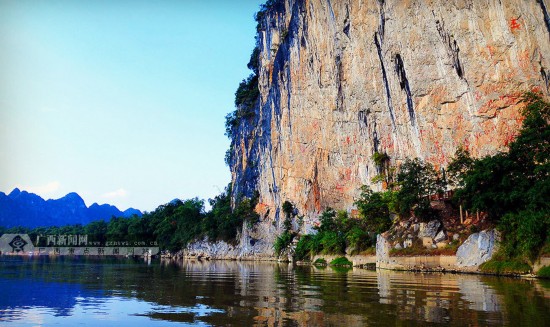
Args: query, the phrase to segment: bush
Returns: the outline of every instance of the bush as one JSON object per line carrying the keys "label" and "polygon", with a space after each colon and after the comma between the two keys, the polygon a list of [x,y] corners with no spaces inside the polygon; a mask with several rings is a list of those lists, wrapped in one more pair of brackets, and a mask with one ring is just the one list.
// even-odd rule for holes
{"label": "bush", "polygon": [[345,257],[340,257],[331,261],[330,264],[332,266],[349,266],[350,268],[354,264]]}
{"label": "bush", "polygon": [[323,258],[320,258],[316,259],[314,263],[313,264],[313,265],[320,266],[325,266],[327,265],[327,261]]}
{"label": "bush", "polygon": [[412,209],[415,209],[415,215],[422,219],[428,220],[433,218],[430,203],[429,196],[442,191],[442,186],[443,182],[435,170],[432,164],[424,162],[417,158],[413,160],[408,159],[403,163],[399,170],[397,177],[397,181],[400,188],[398,195],[398,204],[401,216],[409,216]]}
{"label": "bush", "polygon": [[361,189],[362,191],[359,199],[355,201],[357,207],[360,214],[361,219],[364,220],[366,229],[369,231],[377,233],[381,233],[389,229],[392,223],[390,216],[390,212],[388,204],[384,198],[384,194],[379,192],[374,192],[367,186],[363,186]]}
{"label": "bush", "polygon": [[295,260],[300,261],[308,261],[311,259],[312,251],[312,243],[314,236],[310,235],[305,235],[301,236],[296,246],[294,257]]}
{"label": "bush", "polygon": [[374,246],[376,241],[370,236],[368,232],[362,229],[355,225],[351,230],[346,233],[346,245],[348,249],[353,249],[353,253],[359,253],[365,250],[370,247]]}
{"label": "bush", "polygon": [[544,266],[537,272],[537,276],[543,278],[550,278],[550,266]]}
{"label": "bush", "polygon": [[329,254],[341,254],[345,253],[345,240],[341,234],[335,231],[326,231],[321,234],[320,244],[322,248],[320,253]]}
{"label": "bush", "polygon": [[518,213],[510,213],[503,216],[497,228],[503,233],[503,240],[501,246],[502,250],[507,257],[522,257],[533,261],[538,257],[547,241],[550,230],[550,214],[543,212],[522,211]]}
{"label": "bush", "polygon": [[283,251],[291,244],[294,238],[295,234],[288,231],[284,231],[279,237],[278,236],[274,244],[274,249],[277,256],[280,256]]}

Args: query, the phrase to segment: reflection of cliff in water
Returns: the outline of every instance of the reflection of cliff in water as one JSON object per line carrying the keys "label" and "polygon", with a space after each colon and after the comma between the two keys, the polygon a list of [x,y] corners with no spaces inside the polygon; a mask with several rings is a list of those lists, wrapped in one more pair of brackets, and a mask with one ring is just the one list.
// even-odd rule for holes
{"label": "reflection of cliff in water", "polygon": [[[445,323],[451,322],[463,315],[468,315],[475,320],[475,316],[481,312],[485,315],[496,315],[501,317],[499,312],[501,299],[497,295],[495,291],[481,281],[479,276],[465,275],[437,274],[407,273],[401,273],[384,270],[378,270],[377,275],[381,303],[390,304],[397,304],[401,309],[400,316],[405,319],[423,320],[428,322]],[[462,307],[472,309],[461,312]]]}
{"label": "reflection of cliff in water", "polygon": [[438,274],[417,274],[408,272],[372,271],[358,269],[346,270],[261,262],[217,261],[154,261],[150,264],[131,259],[78,259],[62,258],[2,259],[0,274],[0,315],[11,314],[5,308],[45,307],[52,308],[55,315],[69,315],[88,300],[92,305],[108,307],[112,298],[128,299],[132,303],[150,303],[136,316],[145,316],[157,320],[180,322],[201,322],[214,325],[236,324],[269,326],[288,325],[308,326],[331,325],[398,325],[405,322],[409,325],[423,325],[427,323],[442,323],[454,325],[482,324],[513,324],[520,321],[526,325],[544,325],[545,319],[549,319],[550,308],[547,295],[550,287],[543,282],[468,275]]}

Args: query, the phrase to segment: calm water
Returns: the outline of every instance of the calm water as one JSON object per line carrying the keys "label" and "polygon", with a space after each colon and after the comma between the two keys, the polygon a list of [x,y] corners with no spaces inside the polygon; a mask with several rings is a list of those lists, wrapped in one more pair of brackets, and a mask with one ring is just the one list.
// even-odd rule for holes
{"label": "calm water", "polygon": [[167,262],[126,259],[62,258],[25,258],[0,256],[0,324],[18,326],[55,325],[62,326],[162,326],[168,325],[229,326],[287,326],[444,325],[477,325],[548,326],[550,322],[550,282],[466,275],[401,273],[385,271],[319,269],[310,267],[293,267],[285,264],[238,262]]}

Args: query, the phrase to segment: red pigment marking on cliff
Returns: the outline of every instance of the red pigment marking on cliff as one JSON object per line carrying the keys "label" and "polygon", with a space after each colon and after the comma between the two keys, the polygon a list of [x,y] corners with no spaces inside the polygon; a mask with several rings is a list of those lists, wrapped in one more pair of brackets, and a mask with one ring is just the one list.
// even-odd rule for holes
{"label": "red pigment marking on cliff", "polygon": [[512,31],[521,29],[521,25],[518,21],[518,18],[512,18],[510,22],[510,28]]}
{"label": "red pigment marking on cliff", "polygon": [[532,86],[531,92],[536,93],[542,93],[542,88],[538,86],[534,86],[533,88]]}
{"label": "red pigment marking on cliff", "polygon": [[350,145],[350,137],[348,137],[350,136],[346,137],[346,144],[349,145]]}
{"label": "red pigment marking on cliff", "polygon": [[319,129],[319,125],[318,121],[314,121],[312,127],[313,125],[313,129]]}
{"label": "red pigment marking on cliff", "polygon": [[470,152],[470,143],[469,139],[465,138],[463,138],[462,142],[457,146],[457,150],[460,145],[464,150],[465,150],[469,152]]}
{"label": "red pigment marking on cliff", "polygon": [[505,139],[503,143],[503,145],[507,147],[514,140],[516,136],[515,134],[511,134],[509,135],[508,135]]}
{"label": "red pigment marking on cliff", "polygon": [[482,96],[482,94],[480,92],[476,91],[475,94],[475,100],[477,101],[481,100]]}
{"label": "red pigment marking on cliff", "polygon": [[531,60],[531,56],[528,50],[527,50],[520,52],[519,61],[519,65],[522,70],[527,71],[532,70],[534,65],[532,65]]}
{"label": "red pigment marking on cliff", "polygon": [[346,168],[344,172],[344,174],[343,179],[347,181],[350,181],[351,179],[352,170],[350,168]]}
{"label": "red pigment marking on cliff", "polygon": [[491,57],[493,57],[495,53],[495,48],[493,46],[489,45],[488,44],[487,48]]}

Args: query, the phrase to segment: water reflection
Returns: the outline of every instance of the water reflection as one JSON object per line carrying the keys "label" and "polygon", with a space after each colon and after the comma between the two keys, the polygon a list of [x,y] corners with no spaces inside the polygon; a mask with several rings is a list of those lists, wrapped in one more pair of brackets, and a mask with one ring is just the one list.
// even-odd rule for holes
{"label": "water reflection", "polygon": [[190,325],[303,326],[342,325],[351,326],[374,325],[423,325],[427,323],[451,325],[542,325],[550,319],[549,301],[550,287],[546,282],[466,275],[404,273],[385,271],[371,271],[359,269],[336,271],[330,268],[296,267],[287,264],[221,261],[208,262],[194,261],[146,261],[129,259],[57,258],[0,258],[0,322],[51,323],[71,326],[76,322],[86,325],[120,325],[120,323],[136,325],[163,325],[175,323]]}

